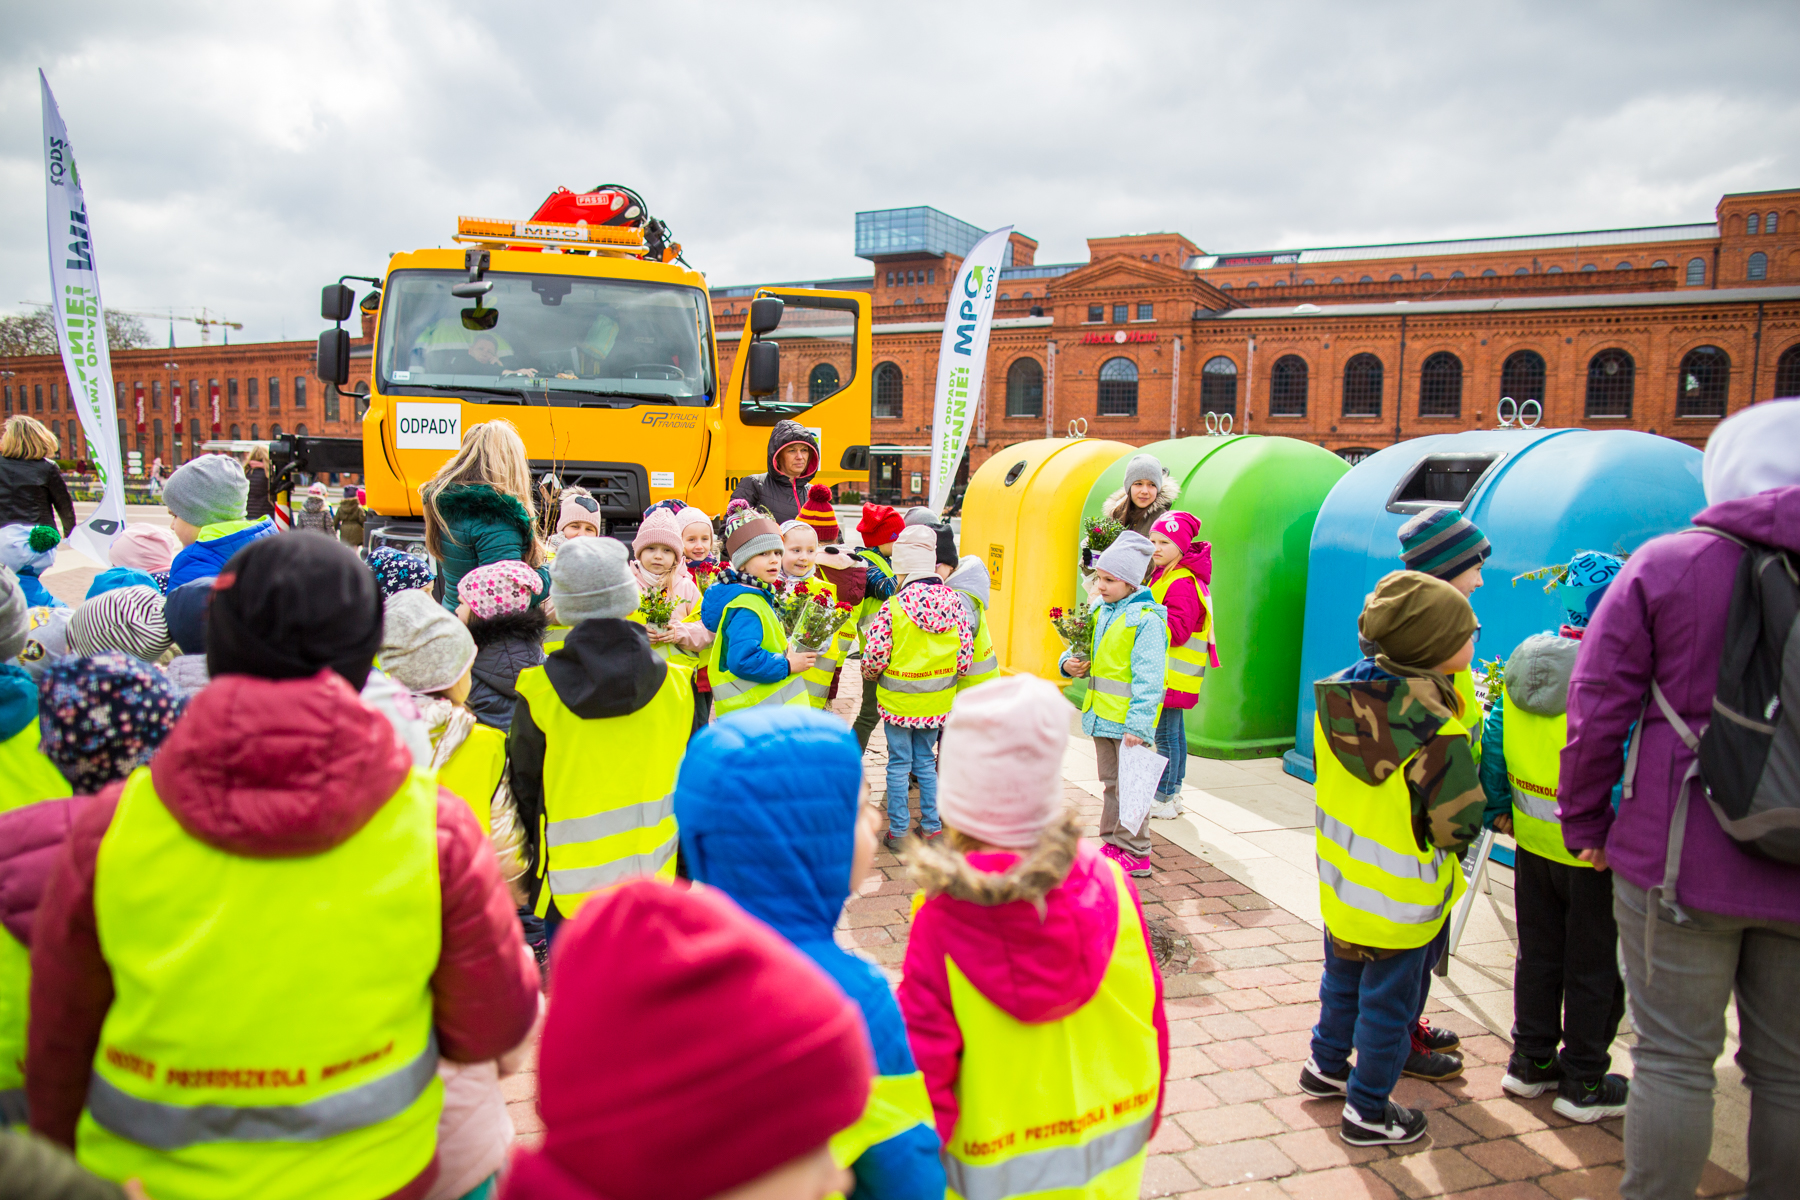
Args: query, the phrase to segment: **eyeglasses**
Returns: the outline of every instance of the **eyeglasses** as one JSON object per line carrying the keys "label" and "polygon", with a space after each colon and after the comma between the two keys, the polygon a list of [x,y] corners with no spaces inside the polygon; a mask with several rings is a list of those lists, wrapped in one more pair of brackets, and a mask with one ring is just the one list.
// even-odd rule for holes
{"label": "eyeglasses", "polygon": [[1478,644],[1480,640],[1482,631],[1481,623],[1478,621],[1471,637],[1471,641]]}

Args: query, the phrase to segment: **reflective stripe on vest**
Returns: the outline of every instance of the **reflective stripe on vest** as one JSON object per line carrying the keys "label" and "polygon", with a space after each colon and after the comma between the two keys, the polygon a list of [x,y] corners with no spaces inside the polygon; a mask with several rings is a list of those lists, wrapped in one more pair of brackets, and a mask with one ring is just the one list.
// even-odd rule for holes
{"label": "reflective stripe on vest", "polygon": [[1089,669],[1088,685],[1082,711],[1091,711],[1099,718],[1121,724],[1127,720],[1131,696],[1132,658],[1138,631],[1138,625],[1121,612],[1109,625],[1097,644]]}
{"label": "reflective stripe on vest", "polygon": [[539,890],[538,913],[545,916],[552,902],[564,917],[573,917],[589,894],[630,877],[648,874],[672,878],[677,835],[671,796],[693,722],[691,675],[684,668],[668,663],[662,685],[644,708],[619,717],[581,718],[562,702],[542,665],[521,670],[515,687],[544,738],[543,786],[544,812],[539,833],[539,867],[548,884]]}
{"label": "reflective stripe on vest", "polygon": [[965,597],[975,610],[977,624],[973,648],[973,661],[969,669],[956,683],[959,692],[998,677],[1000,664],[992,642],[991,632],[982,603],[977,599],[964,593]]}
{"label": "reflective stripe on vest", "polygon": [[1211,643],[1212,617],[1209,598],[1191,570],[1179,566],[1159,576],[1151,586],[1152,598],[1157,603],[1166,605],[1166,595],[1178,579],[1192,580],[1202,608],[1202,622],[1181,646],[1175,646],[1172,640],[1166,657],[1164,686],[1165,690],[1194,695],[1199,693],[1210,660],[1208,649]]}
{"label": "reflective stripe on vest", "polygon": [[41,800],[66,798],[73,794],[72,787],[50,760],[39,751],[41,736],[38,717],[34,717],[12,737],[0,742],[0,812],[7,812]]}
{"label": "reflective stripe on vest", "polygon": [[158,795],[148,768],[129,776],[95,860],[95,923],[116,993],[102,1025],[76,1141],[80,1163],[106,1179],[142,1178],[148,1194],[199,1198],[382,1195],[401,1189],[426,1169],[434,1152],[443,1088],[437,1077],[430,983],[441,952],[442,909],[438,860],[438,786],[430,773],[416,769],[359,830],[321,853],[287,858],[242,858],[186,834]]}
{"label": "reflective stripe on vest", "polygon": [[1538,856],[1570,866],[1593,868],[1567,850],[1557,810],[1557,794],[1560,772],[1560,754],[1567,740],[1567,712],[1550,717],[1532,713],[1517,706],[1509,692],[1502,686],[1503,723],[1502,742],[1507,776],[1512,792],[1514,836],[1519,846]]}
{"label": "reflective stripe on vest", "polygon": [[959,630],[955,627],[943,632],[930,632],[917,625],[902,606],[898,595],[885,602],[892,635],[892,649],[887,669],[876,681],[878,707],[882,712],[904,718],[943,716],[951,710],[958,678],[956,667],[960,644]]}
{"label": "reflective stripe on vest", "polygon": [[758,617],[761,633],[760,647],[769,654],[784,655],[789,651],[788,639],[766,598],[759,592],[735,596],[721,611],[714,655],[709,674],[717,714],[721,716],[761,705],[804,705],[809,703],[805,679],[791,674],[771,683],[758,683],[733,675],[726,666],[725,642],[727,618],[735,610],[751,612]]}
{"label": "reflective stripe on vest", "polygon": [[853,1125],[830,1138],[828,1145],[838,1167],[848,1167],[871,1148],[919,1126],[931,1129],[935,1140],[935,1117],[922,1072],[915,1071],[905,1075],[877,1075],[872,1079],[870,1096],[862,1114]]}
{"label": "reflective stripe on vest", "polygon": [[[860,642],[885,600],[867,591],[863,600],[857,604],[855,620]],[[855,557],[865,563],[869,569],[890,581],[895,581],[897,577],[889,561],[878,552],[866,547],[855,550]]]}
{"label": "reflective stripe on vest", "polygon": [[[1435,847],[1420,849],[1413,830],[1411,797],[1405,780],[1410,758],[1396,767],[1380,785],[1365,784],[1350,773],[1332,751],[1321,721],[1316,718],[1315,847],[1323,919],[1330,933],[1346,942],[1381,949],[1410,949],[1429,944],[1466,885],[1458,857]],[[1463,728],[1453,717],[1440,726],[1443,732],[1462,732]]]}
{"label": "reflective stripe on vest", "polygon": [[[953,1011],[965,1045],[957,1082],[959,1119],[943,1154],[950,1195],[969,1200],[999,1200],[1048,1192],[1058,1197],[1136,1200],[1162,1083],[1154,1022],[1155,982],[1135,904],[1119,867],[1107,860],[1104,867],[1117,895],[1118,925],[1110,961],[1094,997],[1061,1020],[1030,1024],[1016,1020],[982,994],[950,957],[946,963]],[[1022,1063],[1032,1064],[1031,1087],[1019,1086]]]}

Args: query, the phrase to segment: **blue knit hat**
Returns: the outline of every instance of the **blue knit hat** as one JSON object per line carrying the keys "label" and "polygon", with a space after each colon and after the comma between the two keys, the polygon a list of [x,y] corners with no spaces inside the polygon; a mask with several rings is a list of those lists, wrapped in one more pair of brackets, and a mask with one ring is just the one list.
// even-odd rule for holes
{"label": "blue knit hat", "polygon": [[402,591],[430,586],[434,577],[428,563],[417,556],[384,546],[370,552],[367,562],[377,581],[383,596],[392,596]]}
{"label": "blue knit hat", "polygon": [[129,567],[112,567],[98,574],[90,585],[85,598],[90,599],[110,591],[136,586],[156,587],[160,594],[161,589],[151,574],[141,570]]}
{"label": "blue knit hat", "polygon": [[1399,531],[1402,559],[1406,569],[1418,571],[1447,581],[1480,564],[1491,554],[1491,546],[1482,531],[1452,507],[1426,509],[1404,524]]}
{"label": "blue knit hat", "polygon": [[1602,597],[1623,568],[1623,558],[1605,552],[1583,551],[1575,555],[1568,564],[1565,575],[1557,588],[1557,598],[1564,608],[1570,625],[1576,628],[1586,628]]}

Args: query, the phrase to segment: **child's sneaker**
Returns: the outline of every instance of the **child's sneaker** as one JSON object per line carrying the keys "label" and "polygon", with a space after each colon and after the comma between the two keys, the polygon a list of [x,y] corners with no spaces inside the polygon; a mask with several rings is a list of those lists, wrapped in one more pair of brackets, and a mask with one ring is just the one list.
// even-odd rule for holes
{"label": "child's sneaker", "polygon": [[1353,1105],[1347,1103],[1343,1108],[1340,1129],[1341,1140],[1350,1145],[1359,1146],[1401,1145],[1416,1141],[1426,1134],[1427,1116],[1423,1111],[1408,1109],[1389,1100],[1381,1118],[1374,1121],[1367,1120],[1357,1113]]}
{"label": "child's sneaker", "polygon": [[1510,1057],[1505,1075],[1502,1080],[1502,1087],[1508,1092],[1522,1098],[1534,1098],[1558,1087],[1563,1078],[1559,1062],[1553,1053],[1547,1061],[1537,1063],[1529,1056],[1515,1050]]}
{"label": "child's sneaker", "polygon": [[1628,1098],[1628,1082],[1622,1075],[1608,1074],[1597,1081],[1590,1083],[1565,1077],[1558,1086],[1558,1095],[1552,1106],[1553,1111],[1571,1120],[1582,1123],[1590,1123],[1625,1115]]}
{"label": "child's sneaker", "polygon": [[1346,1094],[1351,1071],[1348,1065],[1336,1074],[1325,1072],[1310,1056],[1300,1073],[1299,1086],[1306,1095],[1316,1098],[1344,1098]]}
{"label": "child's sneaker", "polygon": [[1182,810],[1179,800],[1175,798],[1154,802],[1149,811],[1149,815],[1152,819],[1167,820],[1177,819],[1181,816]]}
{"label": "child's sneaker", "polygon": [[910,833],[897,835],[890,832],[885,834],[883,840],[884,847],[889,853],[898,857],[900,856],[906,840]]}
{"label": "child's sneaker", "polygon": [[1114,860],[1129,875],[1140,878],[1148,878],[1151,874],[1149,858],[1134,855],[1110,843],[1105,843],[1102,847],[1102,854]]}
{"label": "child's sneaker", "polygon": [[1449,1053],[1460,1049],[1460,1037],[1455,1032],[1430,1026],[1425,1018],[1421,1017],[1412,1034],[1413,1049]]}
{"label": "child's sneaker", "polygon": [[1463,1061],[1459,1056],[1431,1051],[1421,1051],[1415,1047],[1409,1054],[1403,1067],[1403,1075],[1433,1082],[1440,1082],[1455,1078],[1462,1074],[1464,1067]]}

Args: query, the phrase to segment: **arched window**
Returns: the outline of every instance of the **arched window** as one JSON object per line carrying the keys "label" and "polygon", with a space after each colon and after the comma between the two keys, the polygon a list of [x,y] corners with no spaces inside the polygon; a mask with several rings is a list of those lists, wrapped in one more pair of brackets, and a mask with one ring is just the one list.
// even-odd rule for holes
{"label": "arched window", "polygon": [[1461,270],[1457,270],[1452,272],[1451,278],[1454,278],[1458,279],[1466,277],[1465,272]]}
{"label": "arched window", "polygon": [[1430,280],[1434,279],[1433,273],[1429,271],[1421,272],[1418,278],[1421,280]]}
{"label": "arched window", "polygon": [[229,427],[229,438],[234,441],[242,440],[240,426],[234,424]]}
{"label": "arched window", "polygon": [[1800,395],[1800,342],[1782,351],[1777,364],[1774,396],[1787,397]]}
{"label": "arched window", "polygon": [[1447,351],[1439,351],[1427,357],[1420,369],[1419,416],[1424,417],[1459,417],[1463,374],[1462,364],[1456,355]]}
{"label": "arched window", "polygon": [[1564,273],[1563,268],[1559,265],[1552,265],[1547,269],[1546,274],[1555,274]]}
{"label": "arched window", "polygon": [[1520,404],[1529,399],[1543,403],[1546,377],[1546,365],[1542,355],[1530,350],[1519,350],[1508,356],[1504,362],[1500,380],[1500,398],[1509,397]]}
{"label": "arched window", "polygon": [[1749,256],[1747,267],[1747,279],[1751,281],[1759,281],[1766,280],[1768,260],[1765,253],[1758,251]]}
{"label": "arched window", "polygon": [[1582,265],[1581,270],[1583,273],[1594,272],[1598,272],[1598,267],[1594,264],[1590,263]]}
{"label": "arched window", "polygon": [[303,437],[307,436],[307,429],[304,423],[297,424],[294,434],[297,437]]}
{"label": "arched window", "polygon": [[1160,263],[1160,253],[1156,253],[1151,256],[1151,261]]}
{"label": "arched window", "polygon": [[1719,347],[1707,345],[1695,348],[1687,353],[1681,361],[1678,377],[1676,416],[1681,417],[1722,417],[1726,414],[1730,367],[1729,355]]}
{"label": "arched window", "polygon": [[1335,277],[1330,281],[1334,285],[1340,285],[1344,283],[1343,277],[1339,276],[1340,277]]}
{"label": "arched window", "polygon": [[1044,374],[1042,366],[1033,358],[1021,357],[1013,362],[1007,371],[1006,392],[1006,417],[1038,418],[1043,416],[1043,396]]}
{"label": "arched window", "polygon": [[1313,286],[1315,282],[1314,278],[1309,277],[1302,280],[1302,286]]}
{"label": "arched window", "polygon": [[998,300],[1003,301],[1010,300],[1011,298],[1009,293],[1003,292],[998,295]]}
{"label": "arched window", "polygon": [[271,425],[270,440],[280,439],[283,436],[280,424],[276,423]]}
{"label": "arched window", "polygon": [[1379,417],[1381,410],[1384,369],[1380,359],[1372,353],[1357,353],[1346,363],[1343,379],[1342,414],[1346,417]]}
{"label": "arched window", "polygon": [[840,378],[837,368],[829,363],[818,363],[811,370],[808,377],[808,394],[810,403],[816,403],[840,390]]}
{"label": "arched window", "polygon": [[1404,281],[1404,275],[1397,272],[1389,275],[1388,282],[1400,282]]}
{"label": "arched window", "polygon": [[1201,372],[1201,412],[1235,415],[1238,383],[1238,369],[1232,359],[1222,356],[1216,356],[1205,362]]}
{"label": "arched window", "polygon": [[1103,415],[1137,416],[1138,370],[1131,360],[1121,357],[1107,360],[1102,366],[1099,373],[1097,413]]}
{"label": "arched window", "polygon": [[1615,270],[1628,270],[1632,269],[1632,263],[1628,261],[1620,261],[1615,265]]}
{"label": "arched window", "polygon": [[1034,295],[1032,291],[1028,290],[1023,293],[1022,299],[1029,300],[1033,299]]}
{"label": "arched window", "polygon": [[1669,265],[1667,261],[1668,260],[1658,259],[1653,262],[1652,267],[1655,268],[1664,268]]}
{"label": "arched window", "polygon": [[1306,362],[1297,355],[1285,355],[1274,364],[1271,373],[1270,412],[1272,416],[1285,416],[1302,417],[1306,416],[1308,380],[1308,368]]}
{"label": "arched window", "polygon": [[1759,214],[1753,213],[1747,215],[1746,219],[1746,234],[1753,237],[1759,233],[1760,219]]}
{"label": "arched window", "polygon": [[903,414],[903,374],[897,364],[885,361],[876,367],[873,378],[873,399],[872,412],[874,417],[880,419],[900,419]]}
{"label": "arched window", "polygon": [[1252,289],[1260,287],[1258,281],[1250,280],[1245,286]]}
{"label": "arched window", "polygon": [[62,425],[60,420],[52,420],[50,424],[51,432],[57,444],[57,457],[66,457],[63,438]]}
{"label": "arched window", "polygon": [[259,430],[259,424],[253,423],[250,428],[250,440],[255,441],[262,440]]}
{"label": "arched window", "polygon": [[1493,277],[1498,275],[1497,269],[1489,268],[1482,271],[1482,277]]}
{"label": "arched window", "polygon": [[1630,418],[1632,414],[1635,366],[1632,357],[1622,349],[1606,349],[1591,357],[1588,367],[1585,409],[1585,418]]}
{"label": "arched window", "polygon": [[1775,211],[1770,211],[1766,216],[1764,224],[1766,234],[1774,235],[1777,231],[1778,215]]}
{"label": "arched window", "polygon": [[1363,275],[1358,282],[1361,283],[1367,283],[1374,282],[1373,277],[1369,275]]}
{"label": "arched window", "polygon": [[1526,267],[1520,267],[1514,270],[1514,276],[1526,276],[1530,274],[1530,269]]}
{"label": "arched window", "polygon": [[1698,286],[1705,284],[1706,272],[1706,265],[1704,259],[1696,257],[1689,260],[1686,267],[1685,283],[1689,286]]}

